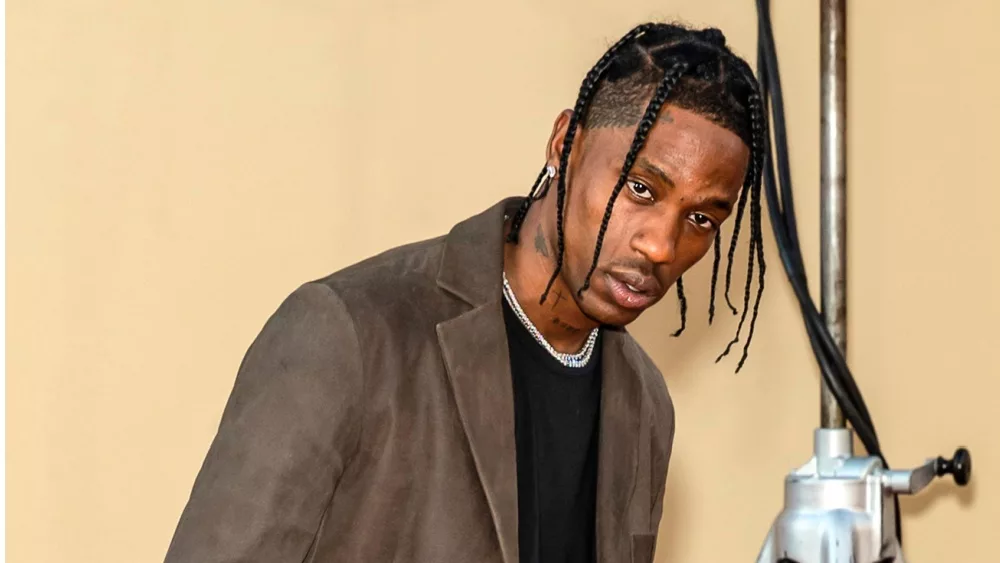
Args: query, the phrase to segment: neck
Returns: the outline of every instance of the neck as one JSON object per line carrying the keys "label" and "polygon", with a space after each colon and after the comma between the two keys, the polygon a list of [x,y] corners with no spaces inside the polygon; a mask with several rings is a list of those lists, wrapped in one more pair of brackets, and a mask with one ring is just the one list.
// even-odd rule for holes
{"label": "neck", "polygon": [[[547,199],[533,203],[520,230],[518,244],[505,243],[504,258],[504,269],[509,283],[523,311],[552,347],[562,353],[576,353],[584,344],[592,329],[599,325],[584,315],[574,298],[573,290],[563,280],[561,275],[557,277],[544,303],[538,303],[555,268],[558,250],[558,241],[554,226],[550,229],[544,222]],[[504,231],[509,230],[509,222]]]}

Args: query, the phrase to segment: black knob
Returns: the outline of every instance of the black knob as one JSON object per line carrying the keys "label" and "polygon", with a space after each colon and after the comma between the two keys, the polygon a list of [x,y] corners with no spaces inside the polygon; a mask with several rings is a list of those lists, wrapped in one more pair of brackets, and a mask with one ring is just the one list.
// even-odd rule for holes
{"label": "black knob", "polygon": [[938,457],[937,461],[936,476],[942,476],[948,474],[952,475],[957,485],[962,486],[967,485],[971,477],[972,465],[970,452],[965,448],[958,448],[955,452],[953,457],[950,461],[942,457]]}

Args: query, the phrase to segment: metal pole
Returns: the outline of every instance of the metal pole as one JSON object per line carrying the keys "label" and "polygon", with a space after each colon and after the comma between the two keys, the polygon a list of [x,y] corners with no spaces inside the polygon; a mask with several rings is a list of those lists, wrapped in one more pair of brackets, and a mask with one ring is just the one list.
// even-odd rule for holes
{"label": "metal pole", "polygon": [[[821,201],[821,300],[824,319],[837,345],[846,354],[846,320],[847,310],[846,287],[846,98],[846,0],[821,0]],[[841,428],[845,426],[844,416],[834,397],[823,383],[821,393],[821,427],[826,428]]]}

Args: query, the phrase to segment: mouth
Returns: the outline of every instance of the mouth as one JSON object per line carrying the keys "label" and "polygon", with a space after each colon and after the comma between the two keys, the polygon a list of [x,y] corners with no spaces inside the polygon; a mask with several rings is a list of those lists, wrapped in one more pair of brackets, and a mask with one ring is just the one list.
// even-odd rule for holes
{"label": "mouth", "polygon": [[614,300],[620,307],[630,310],[641,310],[647,308],[660,298],[661,288],[659,283],[654,277],[628,272],[609,272],[606,276],[611,295]]}

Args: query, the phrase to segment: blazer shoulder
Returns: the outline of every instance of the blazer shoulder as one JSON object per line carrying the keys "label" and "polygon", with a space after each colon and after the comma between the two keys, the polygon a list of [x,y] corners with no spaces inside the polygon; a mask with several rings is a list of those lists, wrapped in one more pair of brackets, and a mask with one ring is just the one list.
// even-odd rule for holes
{"label": "blazer shoulder", "polygon": [[436,284],[444,249],[444,236],[396,247],[346,267],[312,283],[327,286],[342,300],[353,321],[361,342],[402,344],[415,342],[428,334],[434,335],[434,325],[456,313],[458,305]]}
{"label": "blazer shoulder", "polygon": [[349,308],[371,304],[383,305],[398,300],[402,297],[418,298],[420,289],[436,288],[436,279],[444,244],[444,235],[433,238],[394,247],[341,269],[311,283],[326,285],[336,292],[347,304]]}

